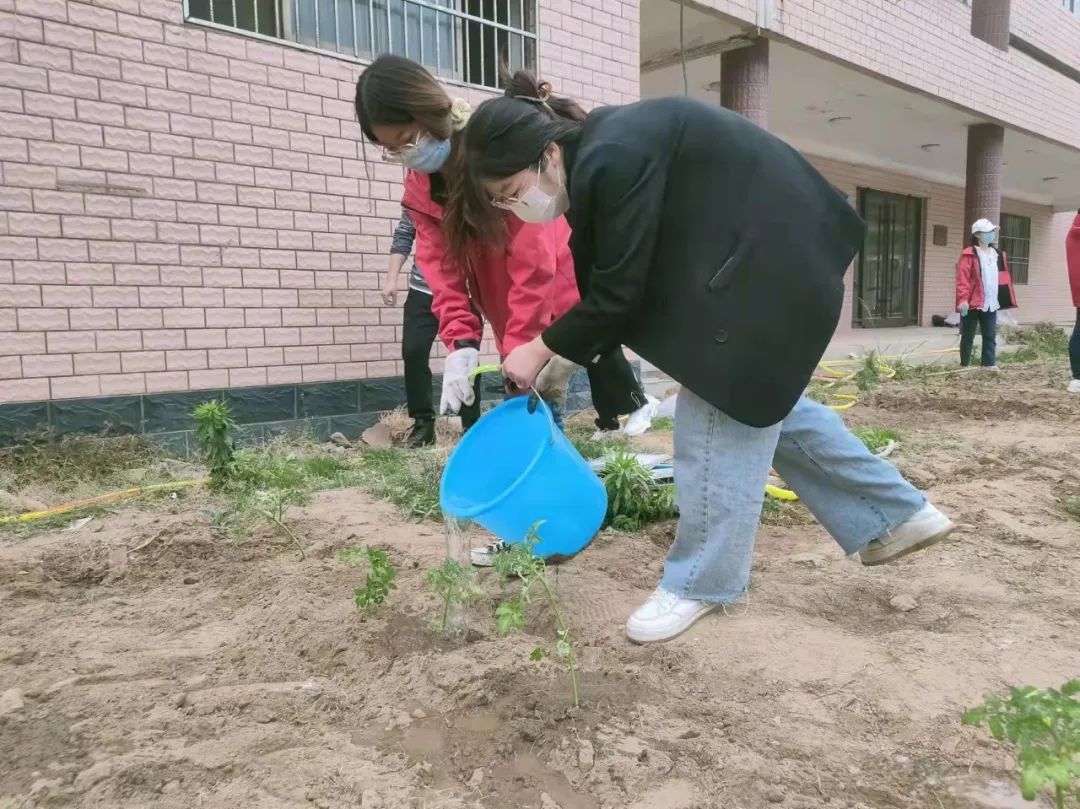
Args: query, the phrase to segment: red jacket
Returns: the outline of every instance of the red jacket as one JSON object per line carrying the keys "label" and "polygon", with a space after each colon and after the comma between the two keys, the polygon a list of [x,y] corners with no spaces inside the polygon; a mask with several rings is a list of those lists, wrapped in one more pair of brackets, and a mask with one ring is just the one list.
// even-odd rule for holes
{"label": "red jacket", "polygon": [[1066,237],[1066,258],[1072,297],[1074,306],[1080,309],[1080,210],[1077,215]]}
{"label": "red jacket", "polygon": [[[975,248],[970,246],[963,250],[957,265],[956,292],[956,306],[958,312],[963,303],[968,303],[972,310],[981,309],[985,304],[980,261]],[[1006,253],[997,250],[999,282],[998,300],[1001,309],[1017,308],[1018,304],[1008,267]]]}
{"label": "red jacket", "polygon": [[508,243],[494,248],[477,244],[474,248],[474,273],[467,276],[447,259],[441,226],[444,208],[431,199],[429,175],[409,170],[405,180],[402,205],[409,210],[416,227],[415,259],[433,292],[433,310],[439,322],[439,335],[448,349],[453,350],[456,340],[481,340],[483,327],[481,315],[491,324],[498,350],[502,356],[537,336],[558,317],[580,300],[569,243],[570,229],[564,217],[547,224],[526,224],[513,215],[507,215]]}

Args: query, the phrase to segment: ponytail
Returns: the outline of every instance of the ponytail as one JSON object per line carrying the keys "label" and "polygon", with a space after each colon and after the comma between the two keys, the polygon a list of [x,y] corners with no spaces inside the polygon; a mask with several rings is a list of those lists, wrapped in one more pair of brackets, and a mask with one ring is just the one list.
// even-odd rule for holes
{"label": "ponytail", "polygon": [[566,143],[576,137],[586,116],[584,109],[573,99],[554,96],[550,83],[538,81],[532,73],[522,70],[511,74],[505,65],[500,65],[500,79],[504,87],[504,97],[486,100],[474,112],[464,133],[464,169],[456,173],[444,216],[444,230],[451,258],[468,263],[469,242],[474,239],[485,244],[502,244],[506,239],[505,213],[493,207],[483,181],[504,178],[540,164],[550,143]]}

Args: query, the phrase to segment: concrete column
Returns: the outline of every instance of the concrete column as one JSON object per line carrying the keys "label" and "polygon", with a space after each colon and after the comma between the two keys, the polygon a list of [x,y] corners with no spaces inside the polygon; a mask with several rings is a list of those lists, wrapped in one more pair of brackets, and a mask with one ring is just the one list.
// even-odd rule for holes
{"label": "concrete column", "polygon": [[971,0],[971,34],[1001,50],[1007,51],[1009,47],[1010,27],[1010,0]]}
{"label": "concrete column", "polygon": [[724,52],[721,56],[721,105],[741,114],[764,129],[768,129],[769,85],[769,40],[760,37],[750,46]]}
{"label": "concrete column", "polygon": [[996,224],[1000,224],[1004,128],[995,124],[979,124],[968,127],[965,205],[964,242],[968,240],[972,223],[981,218],[991,219]]}

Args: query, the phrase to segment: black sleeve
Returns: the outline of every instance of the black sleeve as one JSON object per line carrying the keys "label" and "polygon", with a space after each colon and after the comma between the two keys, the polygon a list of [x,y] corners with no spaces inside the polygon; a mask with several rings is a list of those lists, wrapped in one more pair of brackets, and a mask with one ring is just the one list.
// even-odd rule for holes
{"label": "black sleeve", "polygon": [[543,343],[558,354],[584,366],[606,349],[618,344],[644,298],[648,278],[654,262],[654,253],[664,201],[666,176],[663,160],[641,154],[621,145],[611,144],[582,157],[575,171],[575,187],[581,189],[571,205],[584,205],[589,210],[576,210],[573,215],[574,223],[585,223],[586,237],[591,243],[593,261],[588,268],[577,267],[579,277],[583,269],[587,274],[587,290],[582,300],[543,332]]}

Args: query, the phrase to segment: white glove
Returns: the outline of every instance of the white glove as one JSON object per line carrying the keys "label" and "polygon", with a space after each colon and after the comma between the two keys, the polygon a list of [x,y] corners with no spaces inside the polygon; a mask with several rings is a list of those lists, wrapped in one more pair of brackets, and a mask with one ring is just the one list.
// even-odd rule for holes
{"label": "white glove", "polygon": [[538,376],[535,385],[536,390],[546,402],[558,405],[560,407],[564,406],[568,387],[571,378],[578,367],[575,363],[560,356],[556,356],[551,359]]}
{"label": "white glove", "polygon": [[440,414],[457,414],[463,405],[472,405],[475,400],[473,381],[469,374],[479,366],[479,351],[474,348],[463,348],[455,350],[448,355],[445,362],[440,407]]}

